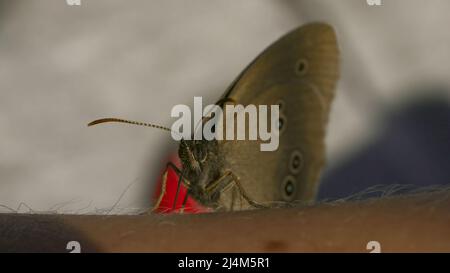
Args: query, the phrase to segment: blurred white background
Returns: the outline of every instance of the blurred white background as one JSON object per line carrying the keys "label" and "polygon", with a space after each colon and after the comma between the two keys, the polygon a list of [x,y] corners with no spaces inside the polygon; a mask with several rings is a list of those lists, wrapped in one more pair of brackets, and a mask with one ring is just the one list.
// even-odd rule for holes
{"label": "blurred white background", "polygon": [[[191,104],[195,94],[212,104],[245,66],[266,47],[291,29],[310,21],[323,21],[332,24],[336,29],[342,53],[342,74],[332,112],[327,137],[329,167],[343,159],[378,132],[377,118],[387,110],[417,95],[411,87],[434,84],[450,87],[450,0],[383,0],[382,7],[369,7],[364,0],[326,0],[284,1],[250,0],[241,1],[209,0],[176,1],[170,0],[147,1],[143,0],[82,0],[81,7],[69,7],[64,0],[1,0],[0,9],[0,204],[21,212],[36,211],[58,210],[62,212],[85,213],[112,207],[127,187],[134,181],[115,208],[140,208],[149,206],[152,185],[170,153],[178,146],[166,132],[136,127],[115,125],[87,128],[87,122],[100,117],[114,116],[169,125],[171,106],[182,103]],[[449,100],[450,94],[442,94]]]}

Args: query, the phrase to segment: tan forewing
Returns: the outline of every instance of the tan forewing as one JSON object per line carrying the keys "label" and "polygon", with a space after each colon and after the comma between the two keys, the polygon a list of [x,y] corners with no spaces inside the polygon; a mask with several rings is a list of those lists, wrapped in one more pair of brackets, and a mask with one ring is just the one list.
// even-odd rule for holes
{"label": "tan forewing", "polygon": [[[314,199],[317,190],[320,173],[325,161],[325,146],[324,142],[325,130],[339,72],[339,55],[335,32],[331,26],[321,23],[312,23],[294,30],[281,38],[268,48],[251,63],[225,93],[223,97],[232,99],[238,104],[273,105],[282,102],[280,112],[285,124],[280,135],[280,142],[278,150],[273,152],[261,152],[259,141],[221,141],[220,147],[225,159],[226,167],[237,175],[248,194],[259,203],[271,203],[279,201],[291,201],[295,200],[310,201]],[[286,181],[295,181],[294,190],[290,195],[286,193]],[[225,206],[230,203],[230,194],[224,194],[221,201]],[[293,158],[302,160],[296,160],[295,169],[292,165]]]}

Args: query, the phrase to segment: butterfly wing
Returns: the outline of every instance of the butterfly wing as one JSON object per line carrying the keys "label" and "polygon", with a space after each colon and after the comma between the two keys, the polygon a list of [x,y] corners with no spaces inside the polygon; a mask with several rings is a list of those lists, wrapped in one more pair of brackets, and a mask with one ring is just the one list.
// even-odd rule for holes
{"label": "butterfly wing", "polygon": [[[280,105],[280,121],[282,125],[279,137],[279,148],[274,152],[260,151],[260,141],[221,141],[219,147],[225,159],[225,169],[230,170],[239,177],[241,185],[253,200],[260,203],[268,203],[299,200],[308,202],[314,200],[316,193],[321,170],[325,162],[325,146],[324,141],[326,125],[339,72],[339,56],[336,36],[332,27],[322,23],[312,23],[296,29],[282,37],[263,52],[246,68],[227,90],[221,100],[233,100],[236,104],[249,105]],[[225,206],[232,203],[230,193],[224,193],[220,201]],[[246,206],[244,201],[239,206]]]}

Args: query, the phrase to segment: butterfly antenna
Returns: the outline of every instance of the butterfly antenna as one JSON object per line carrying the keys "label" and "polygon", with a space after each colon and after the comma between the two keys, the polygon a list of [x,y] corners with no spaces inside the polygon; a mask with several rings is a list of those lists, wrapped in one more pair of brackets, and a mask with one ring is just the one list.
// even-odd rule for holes
{"label": "butterfly antenna", "polygon": [[99,124],[106,123],[110,122],[123,123],[141,126],[149,127],[159,129],[166,131],[173,132],[171,129],[160,125],[148,123],[141,122],[123,119],[115,118],[101,118],[103,119],[98,119],[93,121],[88,124],[89,127],[92,126]]}

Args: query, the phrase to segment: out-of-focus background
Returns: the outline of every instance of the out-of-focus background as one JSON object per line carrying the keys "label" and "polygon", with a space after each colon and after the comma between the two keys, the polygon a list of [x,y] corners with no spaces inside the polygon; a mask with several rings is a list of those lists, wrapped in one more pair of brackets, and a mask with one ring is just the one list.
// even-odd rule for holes
{"label": "out-of-focus background", "polygon": [[171,106],[182,103],[190,105],[195,94],[212,104],[227,86],[254,57],[275,40],[293,28],[310,21],[326,21],[335,27],[341,47],[342,72],[331,115],[327,139],[328,163],[319,195],[319,199],[340,198],[379,184],[414,184],[420,186],[450,183],[450,31],[450,0],[382,0],[383,6],[369,7],[365,0],[245,1],[205,0],[180,1],[168,0],[149,1],[141,0],[81,0],[81,6],[68,6],[64,0],[0,0],[0,197],[1,211],[54,211],[76,213],[90,213],[113,209],[113,213],[124,213],[130,209],[148,207],[154,182],[170,153],[178,146],[166,132],[136,127],[111,125],[88,129],[85,124],[104,115],[169,124]]}

